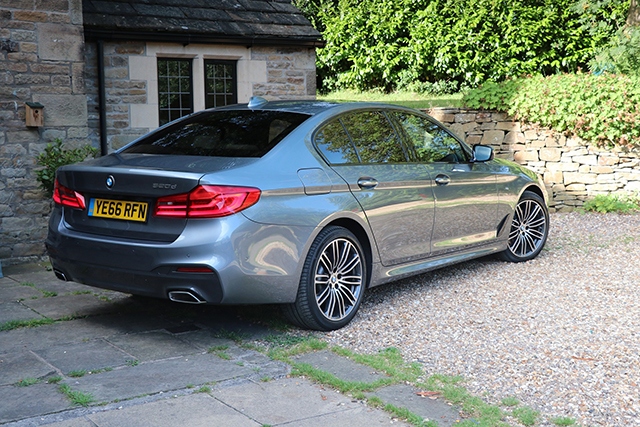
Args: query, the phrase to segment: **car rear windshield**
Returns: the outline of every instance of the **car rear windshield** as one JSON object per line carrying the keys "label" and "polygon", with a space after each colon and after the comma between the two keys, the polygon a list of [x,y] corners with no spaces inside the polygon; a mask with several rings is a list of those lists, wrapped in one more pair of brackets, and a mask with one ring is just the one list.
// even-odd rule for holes
{"label": "car rear windshield", "polygon": [[310,116],[309,115],[289,112],[273,111],[225,110],[201,113],[176,122],[164,128],[152,133],[126,148],[121,152],[128,153],[163,154],[228,157],[262,157],[294,129]]}

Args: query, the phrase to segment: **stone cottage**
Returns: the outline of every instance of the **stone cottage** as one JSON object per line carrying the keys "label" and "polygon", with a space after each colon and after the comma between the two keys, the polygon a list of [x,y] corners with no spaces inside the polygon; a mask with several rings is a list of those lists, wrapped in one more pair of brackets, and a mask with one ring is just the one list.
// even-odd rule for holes
{"label": "stone cottage", "polygon": [[91,144],[105,154],[169,121],[198,110],[247,100],[256,94],[271,99],[307,99],[316,97],[315,48],[322,46],[321,36],[288,0],[0,0],[0,262],[5,265],[38,259],[43,256],[50,201],[43,194],[36,180],[36,156],[51,142],[59,138],[69,147]]}

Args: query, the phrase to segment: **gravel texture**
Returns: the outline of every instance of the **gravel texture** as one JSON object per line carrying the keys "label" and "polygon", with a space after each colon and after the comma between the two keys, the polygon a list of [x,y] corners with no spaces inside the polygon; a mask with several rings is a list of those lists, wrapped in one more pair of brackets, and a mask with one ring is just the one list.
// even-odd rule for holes
{"label": "gravel texture", "polygon": [[400,349],[406,360],[421,362],[427,374],[463,375],[467,390],[491,403],[499,403],[503,398],[512,397],[541,413],[539,426],[553,426],[552,419],[558,417],[574,418],[581,426],[640,426],[640,215],[552,213],[550,235],[546,248],[537,259],[526,263],[512,264],[489,258],[464,263],[373,289],[366,296],[359,313],[346,328],[323,335],[330,344],[341,345],[362,353],[374,353],[389,346]]}

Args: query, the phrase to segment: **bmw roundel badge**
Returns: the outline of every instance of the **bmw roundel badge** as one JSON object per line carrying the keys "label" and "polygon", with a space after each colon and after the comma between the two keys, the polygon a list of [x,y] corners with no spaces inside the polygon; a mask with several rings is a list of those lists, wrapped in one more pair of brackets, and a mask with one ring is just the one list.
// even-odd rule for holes
{"label": "bmw roundel badge", "polygon": [[107,188],[111,189],[114,186],[115,182],[115,178],[111,175],[106,178],[106,184]]}

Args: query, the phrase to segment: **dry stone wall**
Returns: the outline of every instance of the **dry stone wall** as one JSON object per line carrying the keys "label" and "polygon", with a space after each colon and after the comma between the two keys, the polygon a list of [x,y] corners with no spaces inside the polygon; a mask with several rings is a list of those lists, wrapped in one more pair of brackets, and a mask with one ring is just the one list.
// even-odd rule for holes
{"label": "dry stone wall", "polygon": [[426,111],[440,121],[471,145],[482,144],[492,146],[497,157],[511,160],[528,167],[543,176],[550,198],[550,211],[569,211],[581,206],[588,199],[598,194],[625,193],[640,193],[640,151],[609,150],[593,146],[580,138],[568,137],[552,130],[533,125],[521,123],[512,119],[503,113],[447,108],[437,108]]}

